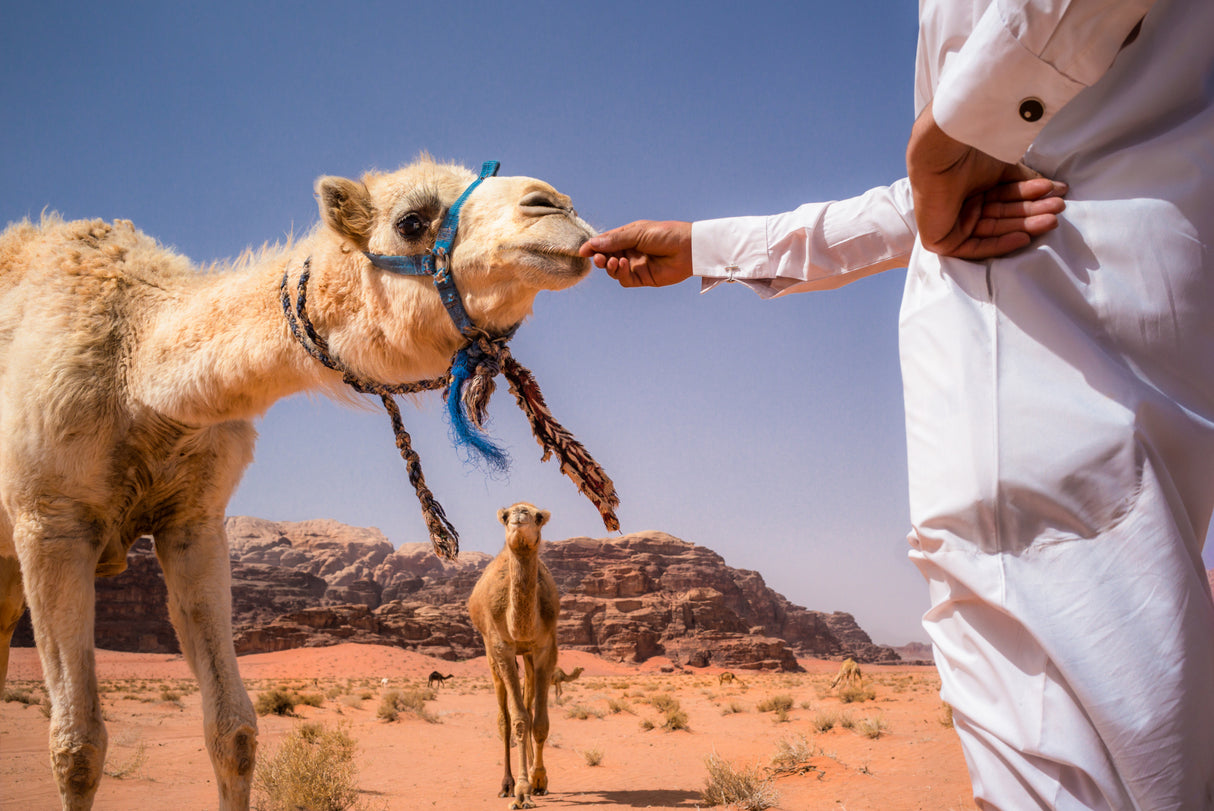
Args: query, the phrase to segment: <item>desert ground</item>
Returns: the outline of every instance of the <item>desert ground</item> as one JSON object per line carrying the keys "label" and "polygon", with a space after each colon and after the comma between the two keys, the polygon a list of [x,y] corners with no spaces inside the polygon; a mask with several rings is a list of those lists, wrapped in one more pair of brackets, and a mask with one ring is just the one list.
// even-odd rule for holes
{"label": "desert ground", "polygon": [[[559,664],[568,671],[581,665],[585,671],[552,707],[552,730],[545,756],[551,793],[534,799],[539,809],[691,809],[708,807],[701,794],[710,778],[706,760],[714,753],[729,774],[769,781],[777,811],[943,810],[974,808],[960,746],[938,695],[939,681],[933,668],[920,666],[863,666],[863,691],[846,703],[829,687],[840,663],[803,659],[804,674],[736,672],[742,683],[721,684],[719,668],[669,670],[669,661],[660,658],[638,665],[610,662],[585,653],[565,651]],[[348,644],[240,657],[240,670],[253,698],[277,688],[310,697],[290,715],[260,716],[259,769],[295,728],[308,723],[343,729],[355,742],[359,809],[505,810],[509,800],[496,797],[502,773],[502,748],[497,736],[496,704],[484,659],[450,663],[395,648]],[[202,739],[200,697],[181,656],[98,651],[98,668],[110,743],[105,774],[94,807],[99,811],[141,809],[207,810],[216,806],[214,779]],[[13,649],[6,700],[0,704],[0,808],[24,811],[59,808],[48,757],[41,671],[34,649]],[[381,718],[382,697],[390,691],[417,697],[422,710]],[[426,679],[433,669],[454,677],[427,693]],[[266,796],[254,793],[254,807],[268,807]]]}

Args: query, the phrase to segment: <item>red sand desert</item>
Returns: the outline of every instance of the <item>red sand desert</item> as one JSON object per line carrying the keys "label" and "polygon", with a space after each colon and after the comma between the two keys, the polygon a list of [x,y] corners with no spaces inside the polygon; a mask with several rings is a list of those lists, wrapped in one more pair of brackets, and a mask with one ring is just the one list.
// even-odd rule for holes
{"label": "red sand desert", "polygon": [[[708,776],[705,760],[712,752],[736,766],[769,769],[779,751],[798,748],[803,756],[792,770],[773,776],[780,810],[880,811],[973,809],[962,752],[938,696],[939,680],[933,668],[918,666],[863,666],[866,687],[876,693],[872,700],[843,704],[828,687],[840,663],[804,659],[805,674],[736,672],[743,684],[720,684],[719,669],[661,671],[662,657],[637,666],[615,663],[571,650],[560,655],[563,669],[586,668],[551,709],[552,729],[546,753],[551,793],[534,799],[539,809],[692,809],[706,807],[700,795]],[[305,721],[344,726],[356,743],[361,808],[376,809],[504,810],[509,801],[496,796],[503,768],[496,726],[496,705],[484,659],[450,663],[395,648],[347,644],[241,657],[239,668],[252,696],[278,686],[326,695],[321,707],[299,706],[297,717],[261,716],[259,758],[268,757],[291,728]],[[106,771],[131,773],[103,779],[94,807],[99,811],[170,808],[179,811],[214,808],[217,798],[210,762],[202,743],[200,696],[180,656],[98,651],[98,671],[110,740]],[[12,700],[0,704],[0,808],[21,811],[59,808],[47,753],[47,719],[37,704]],[[383,690],[423,688],[432,669],[455,675],[425,705],[433,722],[403,714],[393,723],[376,717]],[[8,689],[35,699],[44,695],[36,652],[13,649]],[[672,696],[687,715],[687,729],[666,731],[654,696]],[[784,719],[758,706],[781,695],[793,699]],[[838,721],[827,732],[815,729],[833,713]],[[861,734],[866,726],[883,725],[877,738]]]}

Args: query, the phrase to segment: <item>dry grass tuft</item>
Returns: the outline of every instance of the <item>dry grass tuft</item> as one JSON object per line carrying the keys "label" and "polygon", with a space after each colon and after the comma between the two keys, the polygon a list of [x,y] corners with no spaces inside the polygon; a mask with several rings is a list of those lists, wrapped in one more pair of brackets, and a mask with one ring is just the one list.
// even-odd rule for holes
{"label": "dry grass tuft", "polygon": [[257,808],[261,811],[295,811],[302,808],[311,811],[342,811],[356,807],[359,792],[356,781],[357,769],[355,762],[356,744],[343,727],[330,729],[316,723],[304,723],[292,730],[269,757],[259,759],[254,779],[254,789],[258,795]]}
{"label": "dry grass tuft", "polygon": [[728,805],[741,811],[763,811],[776,805],[779,796],[774,788],[772,778],[756,767],[738,768],[721,758],[714,752],[705,759],[708,777],[700,797],[707,806]]}
{"label": "dry grass tuft", "polygon": [[405,713],[421,719],[431,723],[439,723],[439,718],[425,707],[425,701],[435,700],[436,695],[434,690],[426,689],[400,690],[391,689],[383,694],[380,705],[377,711],[377,717],[388,722],[397,721],[401,713]]}

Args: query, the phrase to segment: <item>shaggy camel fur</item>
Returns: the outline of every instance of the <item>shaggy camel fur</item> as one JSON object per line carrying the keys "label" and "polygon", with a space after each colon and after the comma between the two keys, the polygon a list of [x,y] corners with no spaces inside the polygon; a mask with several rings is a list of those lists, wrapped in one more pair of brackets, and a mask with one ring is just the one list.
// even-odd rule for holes
{"label": "shaggy camel fur", "polygon": [[575,681],[584,671],[584,667],[577,667],[571,672],[566,674],[559,666],[555,668],[551,681],[554,688],[556,698],[559,699],[562,695],[564,683]]}
{"label": "shaggy camel fur", "polygon": [[427,686],[430,688],[441,687],[447,679],[453,678],[453,674],[444,675],[437,671],[432,671],[428,678]]}
{"label": "shaggy camel fur", "polygon": [[832,689],[840,685],[844,687],[854,686],[858,687],[862,687],[862,676],[860,667],[852,658],[848,658],[843,662],[839,671],[831,686]]}
{"label": "shaggy camel fur", "polygon": [[[498,726],[504,745],[504,772],[499,797],[514,797],[509,808],[532,808],[531,795],[542,795],[548,792],[548,779],[543,760],[543,748],[549,732],[548,689],[558,657],[556,630],[559,611],[559,596],[555,580],[538,556],[542,528],[551,514],[524,502],[498,511],[498,519],[505,527],[505,546],[483,572],[467,602],[472,620],[483,639],[499,706]],[[516,784],[511,769],[511,739],[519,741],[520,773]],[[528,773],[531,741],[534,740],[534,765]],[[517,656],[523,658],[524,674],[520,684]]]}
{"label": "shaggy camel fur", "polygon": [[[203,696],[205,737],[223,809],[247,809],[256,748],[256,717],[238,672],[231,631],[230,574],[223,520],[229,497],[253,454],[254,420],[281,397],[310,388],[344,392],[339,375],[319,365],[295,342],[280,307],[279,287],[285,271],[294,279],[311,256],[310,317],[334,354],[359,374],[388,384],[438,376],[463,341],[429,278],[391,276],[375,269],[363,253],[414,254],[431,246],[444,211],[476,177],[465,169],[424,159],[394,173],[365,175],[360,181],[325,176],[315,183],[322,223],[299,240],[203,273],[126,222],[64,221],[54,217],[11,225],[0,237],[0,688],[12,630],[27,598],[51,704],[50,757],[65,810],[91,807],[108,744],[98,696],[93,648],[94,576],[120,573],[133,540],[150,534],[164,572],[171,618]],[[485,330],[504,331],[528,315],[538,290],[569,288],[590,270],[576,250],[593,231],[574,214],[568,198],[536,179],[488,177],[466,200],[450,264],[471,318]]]}

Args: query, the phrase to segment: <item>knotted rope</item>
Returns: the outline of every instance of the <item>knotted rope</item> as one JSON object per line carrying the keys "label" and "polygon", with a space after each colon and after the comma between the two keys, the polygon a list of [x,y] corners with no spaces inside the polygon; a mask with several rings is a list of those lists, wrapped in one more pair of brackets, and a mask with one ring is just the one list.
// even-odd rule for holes
{"label": "knotted rope", "polygon": [[595,506],[609,532],[620,528],[614,510],[620,504],[612,481],[576,438],[552,417],[533,374],[514,359],[507,346],[518,325],[495,338],[478,329],[456,353],[445,376],[409,383],[390,385],[361,379],[333,356],[325,339],[317,333],[306,313],[307,284],[310,278],[310,256],[299,275],[293,307],[289,287],[289,271],[284,271],[280,286],[281,304],[291,332],[309,355],[326,367],[340,373],[344,383],[361,393],[378,395],[390,417],[398,449],[406,465],[409,480],[415,489],[434,550],[441,557],[454,560],[458,553],[460,536],[425,483],[420,463],[393,397],[400,395],[442,389],[456,443],[473,448],[495,469],[505,470],[509,462],[507,454],[483,432],[489,399],[496,389],[495,377],[500,373],[506,376],[510,389],[528,419],[535,438],[543,450],[541,462],[556,454],[562,471]]}

